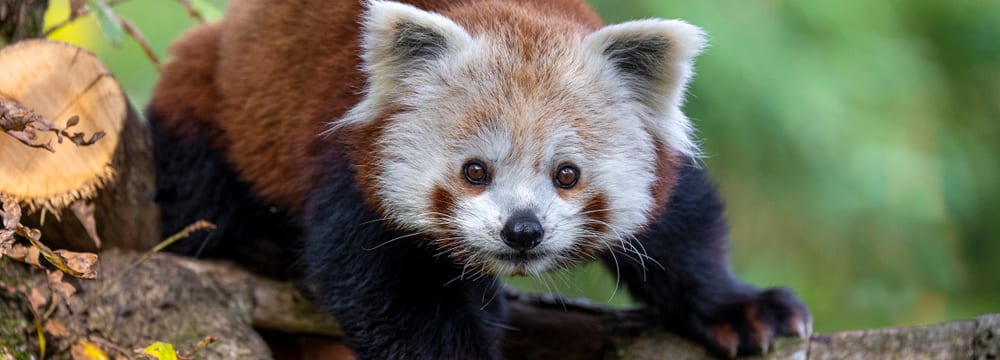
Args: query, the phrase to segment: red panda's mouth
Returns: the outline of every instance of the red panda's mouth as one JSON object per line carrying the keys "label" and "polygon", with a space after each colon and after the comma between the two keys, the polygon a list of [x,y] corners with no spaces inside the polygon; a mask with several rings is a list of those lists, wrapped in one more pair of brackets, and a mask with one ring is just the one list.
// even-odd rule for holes
{"label": "red panda's mouth", "polygon": [[514,252],[490,252],[489,255],[497,260],[518,264],[521,264],[545,258],[549,256],[548,252],[536,251],[518,251]]}

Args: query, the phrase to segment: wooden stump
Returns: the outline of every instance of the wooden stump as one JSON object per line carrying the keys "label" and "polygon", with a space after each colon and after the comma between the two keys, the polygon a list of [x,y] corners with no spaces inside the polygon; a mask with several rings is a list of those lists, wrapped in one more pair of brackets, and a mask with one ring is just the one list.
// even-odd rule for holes
{"label": "wooden stump", "polygon": [[[88,136],[101,131],[106,135],[94,144],[81,146],[63,135],[61,143],[56,131],[38,132],[33,144],[51,144],[51,150],[28,146],[14,136],[0,135],[0,193],[18,200],[27,210],[26,225],[41,228],[47,243],[57,247],[93,251],[101,244],[93,241],[84,224],[91,219],[95,220],[96,234],[111,246],[138,249],[147,249],[156,241],[158,233],[158,211],[153,200],[155,182],[151,143],[148,132],[131,106],[116,79],[92,52],[65,43],[37,39],[18,42],[0,50],[0,97],[20,104],[48,120],[55,128],[66,128],[70,119],[77,117],[78,123],[66,132],[81,132]],[[88,205],[93,205],[91,218],[87,219]],[[81,222],[72,220],[77,213]]]}

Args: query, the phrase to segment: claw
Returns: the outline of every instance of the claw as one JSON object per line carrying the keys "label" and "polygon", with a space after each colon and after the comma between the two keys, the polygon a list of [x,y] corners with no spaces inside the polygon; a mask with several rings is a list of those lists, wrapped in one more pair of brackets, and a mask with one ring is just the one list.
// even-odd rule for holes
{"label": "claw", "polygon": [[714,342],[728,354],[730,358],[734,358],[738,355],[739,336],[733,329],[731,325],[727,324],[722,324],[712,328],[711,332]]}

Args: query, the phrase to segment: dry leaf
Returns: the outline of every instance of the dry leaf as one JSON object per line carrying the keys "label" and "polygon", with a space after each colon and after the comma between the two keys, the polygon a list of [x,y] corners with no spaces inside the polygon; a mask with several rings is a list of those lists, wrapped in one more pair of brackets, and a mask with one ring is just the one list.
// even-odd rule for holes
{"label": "dry leaf", "polygon": [[51,122],[29,108],[22,105],[12,100],[0,97],[0,130],[15,138],[22,143],[29,146],[34,147],[44,148],[50,152],[54,152],[51,146],[51,141],[45,144],[37,144],[32,142],[37,138],[36,130],[47,131],[54,131]]}
{"label": "dry leaf", "polygon": [[37,267],[42,268],[39,262],[39,250],[32,246],[25,246],[20,244],[14,243],[10,248],[5,251],[5,255],[16,261],[17,261],[33,265]]}
{"label": "dry leaf", "polygon": [[50,140],[43,144],[35,143],[39,131],[52,132],[56,135],[58,142],[62,144],[62,136],[68,137],[76,144],[80,146],[91,145],[105,136],[103,132],[93,133],[90,140],[84,140],[83,133],[70,133],[66,130],[80,120],[74,116],[67,121],[70,125],[61,129],[54,126],[52,122],[31,109],[12,100],[0,96],[0,130],[13,137],[22,143],[30,147],[43,148],[54,153]]}
{"label": "dry leaf", "polygon": [[40,241],[41,234],[38,230],[25,227],[19,224],[17,233],[29,239],[32,245],[28,250],[28,254],[24,262],[41,267],[38,263],[38,254],[40,253],[47,261],[60,270],[78,278],[91,279],[96,278],[96,271],[94,265],[98,259],[97,254],[81,252],[76,252],[65,250],[52,250]]}
{"label": "dry leaf", "polygon": [[40,313],[40,309],[47,303],[47,297],[37,288],[31,288],[27,295],[31,306],[35,313]]}
{"label": "dry leaf", "polygon": [[62,323],[55,319],[48,319],[45,323],[44,327],[46,332],[47,333],[54,337],[66,337],[70,335],[69,332]]}
{"label": "dry leaf", "polygon": [[16,261],[24,262],[26,256],[29,248],[19,244],[14,243],[9,249],[5,250],[5,255],[11,258]]}
{"label": "dry leaf", "polygon": [[106,353],[94,344],[80,338],[71,348],[71,356],[73,360],[108,360],[109,358]]}
{"label": "dry leaf", "polygon": [[72,285],[63,281],[63,271],[48,271],[47,278],[48,276],[48,282],[51,289],[65,298],[69,298],[76,292],[76,288]]}
{"label": "dry leaf", "polygon": [[13,236],[16,231],[12,230],[0,229],[0,258],[4,257],[3,256],[13,244],[14,239]]}
{"label": "dry leaf", "polygon": [[38,248],[33,246],[27,248],[27,254],[25,257],[23,262],[34,266],[38,268],[45,269],[40,263],[40,253]]}
{"label": "dry leaf", "polygon": [[11,198],[4,196],[0,196],[0,202],[2,202],[2,211],[0,211],[0,215],[3,219],[1,228],[9,230],[16,230],[16,226],[20,220],[21,216],[21,210],[17,203],[17,201]]}
{"label": "dry leaf", "polygon": [[14,243],[14,237],[21,215],[21,210],[16,201],[5,196],[0,196],[0,217],[2,217],[2,221],[0,221],[0,258],[11,248]]}
{"label": "dry leaf", "polygon": [[101,249],[101,240],[97,234],[96,225],[96,221],[94,215],[94,205],[83,200],[76,200],[70,206],[70,208],[74,214],[83,226],[95,245],[97,249]]}
{"label": "dry leaf", "polygon": [[85,10],[83,9],[86,4],[86,0],[70,0],[70,18],[73,19],[77,17],[82,14]]}
{"label": "dry leaf", "polygon": [[95,265],[98,259],[97,255],[93,253],[80,252],[76,252],[65,250],[56,250],[53,252],[63,260],[62,264],[52,263],[65,272],[76,277],[86,279],[95,279],[97,275]]}

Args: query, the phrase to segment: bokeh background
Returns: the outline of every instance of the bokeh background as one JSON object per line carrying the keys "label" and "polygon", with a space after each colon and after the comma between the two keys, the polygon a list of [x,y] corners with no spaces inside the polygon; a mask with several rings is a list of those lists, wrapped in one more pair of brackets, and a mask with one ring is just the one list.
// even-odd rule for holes
{"label": "bokeh background", "polygon": [[[725,197],[732,226],[732,259],[735,272],[754,285],[792,287],[814,311],[816,331],[825,331],[931,323],[1000,311],[1000,190],[1000,0],[844,0],[840,1],[776,0],[738,1],[590,0],[608,23],[648,17],[681,18],[704,28],[711,37],[711,46],[700,58],[686,111],[696,122],[707,157],[705,161]],[[110,66],[137,107],[147,102],[158,71],[130,38],[114,48],[91,15],[53,33],[52,38],[73,42],[95,51]],[[129,0],[115,6],[115,12],[140,28],[159,57],[166,58],[166,46],[195,23],[177,0]],[[538,279],[509,279],[511,283],[532,291],[557,291],[618,305],[631,304],[625,290],[614,291],[615,281],[601,266],[592,265]],[[54,25],[67,17],[67,0],[53,0],[46,22]],[[225,9],[225,1],[199,0],[220,9]],[[221,15],[210,11],[205,15],[214,19]]]}

